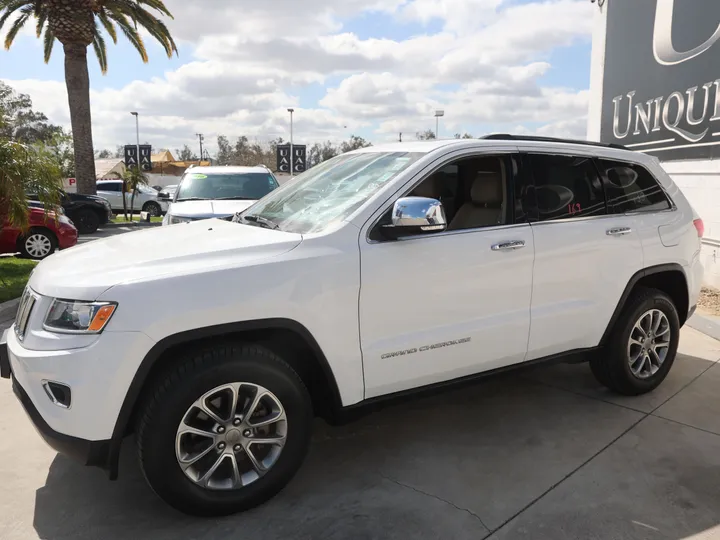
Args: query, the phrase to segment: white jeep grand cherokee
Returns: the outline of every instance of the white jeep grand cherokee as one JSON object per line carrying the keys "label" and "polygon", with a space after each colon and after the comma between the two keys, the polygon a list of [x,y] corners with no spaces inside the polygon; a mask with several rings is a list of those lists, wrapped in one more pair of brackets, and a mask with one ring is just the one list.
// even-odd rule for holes
{"label": "white jeep grand cherokee", "polygon": [[186,513],[208,516],[232,513],[256,506],[280,491],[299,468],[308,449],[314,415],[337,421],[350,411],[416,390],[426,390],[538,361],[586,359],[600,383],[629,396],[651,391],[665,379],[675,359],[680,329],[696,305],[703,271],[698,258],[703,225],[691,206],[654,158],[617,147],[495,134],[480,140],[417,142],[360,149],[314,167],[228,221],[216,219],[138,232],[98,241],[55,254],[36,267],[23,297],[15,324],[0,343],[2,371],[42,436],[56,449],[117,475],[119,449],[125,436],[134,431],[142,470],[152,489],[169,504]]}

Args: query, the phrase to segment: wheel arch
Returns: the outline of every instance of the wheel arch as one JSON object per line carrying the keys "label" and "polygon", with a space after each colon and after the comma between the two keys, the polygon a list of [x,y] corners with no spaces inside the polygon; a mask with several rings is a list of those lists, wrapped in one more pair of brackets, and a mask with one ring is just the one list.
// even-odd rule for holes
{"label": "wheel arch", "polygon": [[143,401],[145,393],[151,386],[153,382],[173,361],[174,353],[192,347],[202,347],[218,340],[235,340],[256,343],[266,347],[280,356],[293,367],[306,385],[312,397],[315,414],[329,420],[343,407],[336,380],[329,363],[318,343],[305,326],[295,320],[278,318],[224,324],[181,332],[167,337],[156,343],[143,359],[127,392],[116,421],[109,449],[107,467],[111,479],[117,479],[118,461],[122,441],[132,428],[134,419]]}
{"label": "wheel arch", "polygon": [[672,299],[677,309],[681,328],[687,320],[689,311],[689,292],[686,274],[682,266],[676,263],[669,263],[646,268],[633,275],[626,286],[613,314],[600,341],[601,346],[606,344],[609,339],[614,326],[624,309],[632,293],[639,287],[655,288],[664,292]]}
{"label": "wheel arch", "polygon": [[25,232],[20,232],[16,238],[16,246],[19,251],[23,250],[22,249],[22,245],[24,241],[28,235],[32,234],[33,231],[41,231],[47,234],[54,242],[56,247],[59,241],[57,234],[53,230],[46,226],[37,224],[37,225],[30,224]]}

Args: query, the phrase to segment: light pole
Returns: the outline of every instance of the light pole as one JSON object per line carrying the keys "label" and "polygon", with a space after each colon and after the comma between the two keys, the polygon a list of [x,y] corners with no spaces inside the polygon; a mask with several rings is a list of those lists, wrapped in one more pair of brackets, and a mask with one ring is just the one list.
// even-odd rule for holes
{"label": "light pole", "polygon": [[294,161],[293,138],[293,118],[294,108],[288,108],[287,110],[290,114],[290,169],[291,179],[294,174]]}
{"label": "light pole", "polygon": [[203,144],[204,138],[203,134],[197,133],[196,132],[196,136],[197,136],[199,140],[200,150],[200,160],[204,159],[203,158]]}
{"label": "light pole", "polygon": [[140,144],[139,131],[139,113],[137,112],[131,112],[130,114],[134,116],[135,116],[136,122],[136,151],[137,167],[140,167],[140,152],[139,148]]}
{"label": "light pole", "polygon": [[436,125],[436,131],[435,133],[436,139],[439,139],[439,118],[444,116],[444,110],[437,110],[435,111]]}

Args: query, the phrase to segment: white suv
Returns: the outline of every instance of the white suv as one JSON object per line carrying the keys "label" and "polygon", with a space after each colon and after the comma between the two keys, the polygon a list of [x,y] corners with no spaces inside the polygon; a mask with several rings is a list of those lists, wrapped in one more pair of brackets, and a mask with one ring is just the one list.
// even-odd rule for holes
{"label": "white suv", "polygon": [[703,225],[688,202],[654,158],[618,147],[496,134],[480,140],[416,142],[366,148],[338,156],[307,171],[230,220],[214,219],[101,240],[53,255],[38,265],[22,298],[17,319],[0,346],[4,377],[12,376],[14,391],[43,437],[58,450],[116,475],[121,442],[134,430],[144,475],[157,495],[182,512],[205,516],[229,514],[256,506],[280,491],[300,467],[310,442],[314,415],[336,422],[383,400],[541,361],[587,359],[598,381],[617,392],[631,396],[651,391],[665,379],[675,358],[681,328],[696,306],[703,270],[698,258]]}

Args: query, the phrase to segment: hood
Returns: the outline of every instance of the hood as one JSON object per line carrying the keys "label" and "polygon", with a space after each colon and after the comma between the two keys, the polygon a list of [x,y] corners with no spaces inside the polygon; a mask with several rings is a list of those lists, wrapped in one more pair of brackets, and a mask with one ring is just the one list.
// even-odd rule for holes
{"label": "hood", "polygon": [[213,268],[237,267],[251,262],[278,256],[295,248],[302,240],[301,235],[214,219],[186,224],[162,227],[154,227],[95,241],[68,249],[50,256],[37,266],[30,279],[30,287],[42,295],[81,300],[94,300],[107,289],[117,284],[159,279],[167,275],[181,275],[208,271]]}
{"label": "hood", "polygon": [[202,200],[200,201],[195,201],[173,202],[168,211],[171,215],[196,219],[202,219],[214,217],[227,217],[233,215],[246,209],[257,201],[253,200]]}

